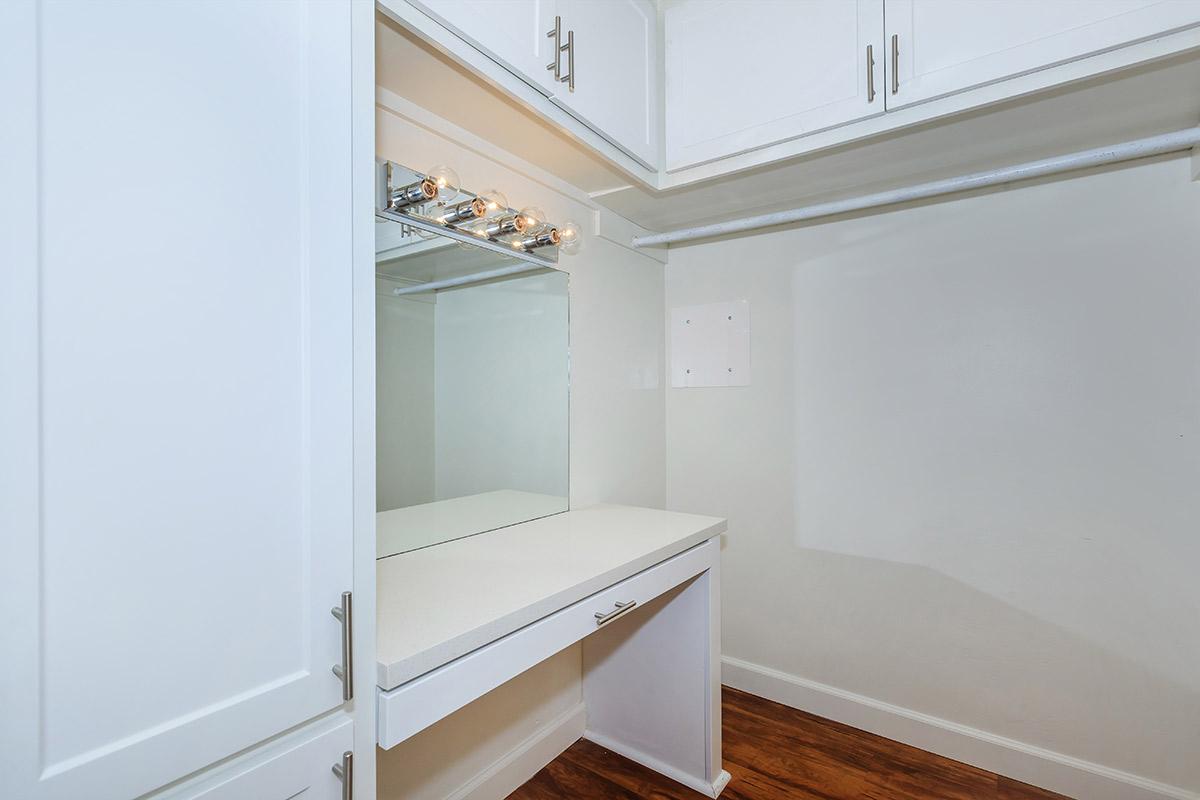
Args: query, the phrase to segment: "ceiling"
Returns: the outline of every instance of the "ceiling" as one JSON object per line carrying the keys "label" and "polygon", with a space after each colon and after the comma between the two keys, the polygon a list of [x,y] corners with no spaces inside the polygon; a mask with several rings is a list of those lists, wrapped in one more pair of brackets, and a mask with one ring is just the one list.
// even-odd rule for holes
{"label": "ceiling", "polygon": [[1200,124],[1200,52],[1177,57],[1121,73],[1119,77],[1095,79],[1037,95],[814,154],[667,191],[654,191],[636,183],[569,135],[383,17],[377,23],[377,83],[582,189],[602,205],[649,230],[663,231],[865,194],[1186,128]]}

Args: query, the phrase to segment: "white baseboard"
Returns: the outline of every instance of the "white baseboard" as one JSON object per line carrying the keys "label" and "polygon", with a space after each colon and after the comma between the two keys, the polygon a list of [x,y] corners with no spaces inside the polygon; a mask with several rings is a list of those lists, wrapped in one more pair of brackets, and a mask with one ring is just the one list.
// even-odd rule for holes
{"label": "white baseboard", "polygon": [[586,724],[586,706],[582,702],[548,722],[519,745],[470,781],[451,794],[446,800],[502,800],[531,778],[540,770],[583,736]]}
{"label": "white baseboard", "polygon": [[792,707],[1058,793],[1083,800],[1200,800],[1200,794],[996,735],[730,657],[722,657],[722,682],[732,687]]}
{"label": "white baseboard", "polygon": [[709,797],[716,798],[730,781],[730,774],[722,770],[715,781],[710,783],[702,778],[685,773],[653,757],[602,734],[589,730],[584,733],[585,738],[606,749],[644,766],[677,782]]}

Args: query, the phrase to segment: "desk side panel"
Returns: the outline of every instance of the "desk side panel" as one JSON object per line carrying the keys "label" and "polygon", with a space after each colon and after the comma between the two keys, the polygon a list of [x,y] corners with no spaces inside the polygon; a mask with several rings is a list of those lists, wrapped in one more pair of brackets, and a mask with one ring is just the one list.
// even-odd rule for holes
{"label": "desk side panel", "polygon": [[719,538],[714,538],[694,550],[705,557],[706,570],[627,616],[622,624],[604,628],[585,641],[583,650],[584,698],[588,711],[587,738],[709,796],[716,796],[724,782],[721,766],[720,670]]}

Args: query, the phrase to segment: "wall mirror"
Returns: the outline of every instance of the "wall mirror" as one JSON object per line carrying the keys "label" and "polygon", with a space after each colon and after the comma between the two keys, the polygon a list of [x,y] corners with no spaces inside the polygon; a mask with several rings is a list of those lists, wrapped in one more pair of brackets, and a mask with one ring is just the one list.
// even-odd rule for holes
{"label": "wall mirror", "polygon": [[[483,214],[469,208],[461,222],[446,223],[462,205],[484,197],[457,190],[432,198],[419,188],[426,175],[383,162],[380,166],[381,197],[376,214],[377,557],[381,558],[565,511],[568,507],[568,274],[556,268],[557,247],[536,247],[537,230],[500,230],[517,212],[493,201]],[[424,202],[401,208],[389,207],[389,197],[417,185],[416,196]]]}

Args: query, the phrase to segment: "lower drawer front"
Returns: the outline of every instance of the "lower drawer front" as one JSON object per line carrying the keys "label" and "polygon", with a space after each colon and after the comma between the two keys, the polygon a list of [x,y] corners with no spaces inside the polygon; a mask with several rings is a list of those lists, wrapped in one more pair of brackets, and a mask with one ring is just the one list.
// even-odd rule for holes
{"label": "lower drawer front", "polygon": [[[392,747],[503,683],[604,626],[620,623],[622,616],[638,614],[638,607],[709,568],[715,556],[716,540],[710,540],[633,576],[396,688],[378,693],[378,744],[385,749]],[[597,614],[607,615],[599,620]]]}
{"label": "lower drawer front", "polygon": [[331,770],[334,765],[343,765],[343,773],[348,768],[353,777],[353,762],[343,762],[343,755],[353,749],[353,720],[338,711],[331,717],[300,729],[234,759],[228,763],[200,774],[171,789],[147,796],[145,800],[269,800],[339,800],[344,796],[342,779]]}

